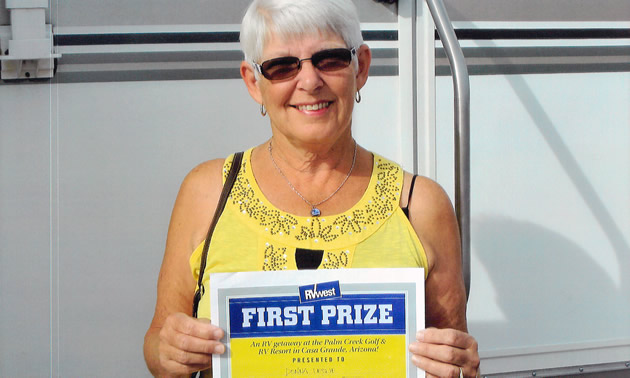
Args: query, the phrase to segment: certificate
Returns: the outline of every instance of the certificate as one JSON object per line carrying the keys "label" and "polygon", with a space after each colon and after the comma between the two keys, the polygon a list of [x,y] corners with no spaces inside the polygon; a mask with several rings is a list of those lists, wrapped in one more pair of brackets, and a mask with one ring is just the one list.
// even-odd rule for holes
{"label": "certificate", "polygon": [[389,268],[382,269],[307,270],[303,271],[216,273],[211,274],[211,313],[213,323],[225,330],[226,353],[213,356],[213,377],[224,377],[424,377],[424,373],[411,363],[408,346],[415,338],[416,331],[424,327],[424,273],[422,268]]}

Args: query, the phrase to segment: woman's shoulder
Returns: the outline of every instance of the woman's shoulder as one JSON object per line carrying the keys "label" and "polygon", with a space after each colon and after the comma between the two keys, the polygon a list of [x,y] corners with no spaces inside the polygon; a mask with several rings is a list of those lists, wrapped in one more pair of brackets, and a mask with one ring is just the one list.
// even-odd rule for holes
{"label": "woman's shoulder", "polygon": [[454,254],[458,254],[459,232],[456,218],[452,203],[447,193],[436,181],[424,176],[416,176],[414,180],[414,174],[405,173],[405,183],[409,182],[409,188],[413,179],[413,187],[408,199],[409,217],[412,225],[426,249],[430,266],[440,257],[444,257],[445,249]]}
{"label": "woman's shoulder", "polygon": [[411,207],[410,210],[426,210],[437,211],[452,210],[452,204],[446,192],[440,184],[428,177],[420,175],[415,175],[406,171],[404,173],[404,191],[407,195],[408,203]]}
{"label": "woman's shoulder", "polygon": [[231,163],[237,154],[235,153],[225,158],[217,158],[203,162],[194,167],[186,176],[182,182],[178,196],[184,199],[192,199],[193,206],[205,206],[204,211],[209,209],[213,212],[222,191],[224,176],[226,176]]}
{"label": "woman's shoulder", "polygon": [[415,180],[413,174],[405,172],[405,181],[409,180],[409,182],[415,181],[413,185],[413,191],[411,194],[411,202],[422,205],[426,207],[445,210],[442,207],[452,208],[450,200],[446,192],[440,184],[428,177],[420,175],[416,175]]}
{"label": "woman's shoulder", "polygon": [[223,166],[225,162],[224,157],[203,162],[194,167],[185,177],[180,187],[173,211],[173,221],[179,223],[189,236],[191,244],[194,244],[201,240],[214,213],[222,188],[222,178]]}
{"label": "woman's shoulder", "polygon": [[222,174],[225,158],[217,158],[200,163],[191,170],[188,173],[183,180],[181,188],[185,190],[185,194],[189,194],[193,195],[199,191],[207,191],[218,185],[220,188],[222,180]]}

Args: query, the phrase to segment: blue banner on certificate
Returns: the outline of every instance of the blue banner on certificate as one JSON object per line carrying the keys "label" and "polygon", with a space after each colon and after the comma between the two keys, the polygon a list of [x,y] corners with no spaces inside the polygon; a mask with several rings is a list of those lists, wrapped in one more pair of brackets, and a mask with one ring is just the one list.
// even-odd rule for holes
{"label": "blue banner on certificate", "polygon": [[212,322],[227,331],[223,341],[228,348],[225,354],[213,357],[213,377],[424,377],[424,373],[411,363],[408,344],[413,341],[417,330],[424,328],[424,271],[418,268],[390,268],[383,269],[308,270],[304,271],[217,273],[211,275],[211,307]]}

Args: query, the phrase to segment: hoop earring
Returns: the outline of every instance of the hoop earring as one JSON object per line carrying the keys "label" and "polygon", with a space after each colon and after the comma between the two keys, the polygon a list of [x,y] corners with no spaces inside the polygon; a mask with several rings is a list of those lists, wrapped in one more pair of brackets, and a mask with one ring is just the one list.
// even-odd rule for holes
{"label": "hoop earring", "polygon": [[267,113],[265,106],[262,103],[260,106],[260,112],[263,117],[265,117]]}
{"label": "hoop earring", "polygon": [[355,99],[356,103],[360,103],[362,98],[361,97],[360,91],[358,89],[355,95]]}

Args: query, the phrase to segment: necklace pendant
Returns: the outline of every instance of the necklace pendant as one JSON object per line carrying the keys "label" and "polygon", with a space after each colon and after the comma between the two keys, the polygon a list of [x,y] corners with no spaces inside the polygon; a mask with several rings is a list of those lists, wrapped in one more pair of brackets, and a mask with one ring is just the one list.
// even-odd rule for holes
{"label": "necklace pendant", "polygon": [[311,215],[314,217],[317,217],[321,215],[321,211],[317,208],[313,207],[311,211]]}

